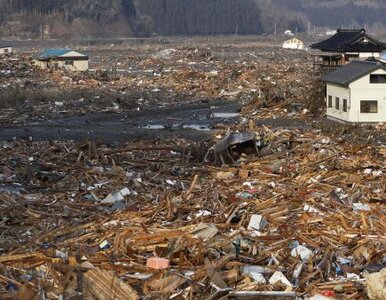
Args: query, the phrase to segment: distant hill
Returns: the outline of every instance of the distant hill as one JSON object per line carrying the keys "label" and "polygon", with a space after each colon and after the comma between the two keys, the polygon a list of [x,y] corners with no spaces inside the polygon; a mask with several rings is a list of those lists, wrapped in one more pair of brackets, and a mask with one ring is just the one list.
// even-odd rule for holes
{"label": "distant hill", "polygon": [[386,1],[382,0],[299,0],[272,0],[280,6],[286,9],[297,12],[305,16],[311,25],[319,27],[321,26],[332,27],[372,27],[375,25],[385,27],[386,23]]}
{"label": "distant hill", "polygon": [[49,37],[103,36],[120,35],[135,36],[170,35],[247,34],[256,34],[282,32],[286,29],[290,29],[294,31],[304,31],[311,27],[375,27],[380,28],[386,26],[386,1],[381,0],[228,0],[0,0],[0,34],[4,35],[29,36],[38,36],[43,34]]}

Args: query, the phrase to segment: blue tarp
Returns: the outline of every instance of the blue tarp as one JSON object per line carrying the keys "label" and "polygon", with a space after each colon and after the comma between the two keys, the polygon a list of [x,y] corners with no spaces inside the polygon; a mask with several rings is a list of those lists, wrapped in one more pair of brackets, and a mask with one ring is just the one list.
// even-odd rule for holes
{"label": "blue tarp", "polygon": [[46,49],[40,54],[39,59],[45,60],[46,59],[52,58],[59,57],[68,53],[72,51],[71,49]]}

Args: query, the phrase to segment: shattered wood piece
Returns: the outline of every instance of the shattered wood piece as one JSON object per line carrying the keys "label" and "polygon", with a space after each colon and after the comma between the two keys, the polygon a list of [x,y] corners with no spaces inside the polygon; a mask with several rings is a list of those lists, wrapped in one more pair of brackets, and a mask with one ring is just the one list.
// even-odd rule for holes
{"label": "shattered wood piece", "polygon": [[208,278],[209,276],[210,281],[218,287],[223,289],[228,287],[227,285],[221,276],[215,269],[213,265],[208,258],[204,258],[205,268],[207,272]]}
{"label": "shattered wood piece", "polygon": [[42,253],[31,253],[27,254],[22,254],[10,255],[6,255],[0,256],[0,263],[2,263],[10,261],[17,261],[25,259],[34,258],[45,258],[45,255]]}
{"label": "shattered wood piece", "polygon": [[216,178],[219,180],[225,180],[233,178],[235,175],[234,173],[229,171],[223,172],[224,171],[220,171],[216,173]]}
{"label": "shattered wood piece", "polygon": [[4,283],[5,284],[11,283],[18,287],[21,287],[22,285],[22,284],[10,278],[4,276],[0,274],[0,281]]}
{"label": "shattered wood piece", "polygon": [[364,212],[362,212],[360,213],[361,217],[361,220],[363,225],[363,229],[366,230],[368,230],[368,225],[366,216]]}
{"label": "shattered wood piece", "polygon": [[378,235],[362,234],[339,234],[331,232],[323,231],[323,234],[335,236],[342,236],[348,238],[353,238],[358,237],[372,239],[377,239],[381,240],[386,241],[386,236],[382,235]]}
{"label": "shattered wood piece", "polygon": [[212,239],[218,232],[218,228],[213,224],[209,224],[209,225],[202,223],[200,223],[194,230],[191,234],[195,236],[196,238],[200,239],[200,237],[203,241],[207,241]]}
{"label": "shattered wood piece", "polygon": [[234,290],[230,288],[226,288],[222,289],[217,289],[216,292],[209,297],[208,300],[227,299],[227,298],[224,297],[229,294],[229,293]]}
{"label": "shattered wood piece", "polygon": [[136,245],[149,245],[155,243],[160,243],[165,241],[166,240],[183,236],[185,232],[182,230],[169,230],[171,231],[167,231],[151,234],[142,235],[134,237],[133,240]]}
{"label": "shattered wood piece", "polygon": [[226,224],[228,224],[229,225],[234,217],[235,217],[241,206],[241,205],[238,206],[234,208],[232,206],[231,208],[228,219],[227,218]]}
{"label": "shattered wood piece", "polygon": [[172,292],[176,290],[176,289],[187,281],[187,279],[183,277],[176,275],[171,275],[165,278],[161,279],[159,279],[151,280],[148,285],[152,291]]}
{"label": "shattered wood piece", "polygon": [[295,299],[296,296],[296,292],[280,291],[235,291],[229,293],[229,295],[232,299],[234,297],[238,299],[246,298],[247,299],[274,299],[278,298]]}
{"label": "shattered wood piece", "polygon": [[249,170],[245,169],[239,169],[238,172],[238,176],[241,178],[245,179],[249,177],[250,177],[251,172]]}
{"label": "shattered wood piece", "polygon": [[235,284],[237,282],[239,275],[238,276],[238,271],[235,269],[231,269],[226,271],[221,272],[222,277],[231,285],[231,284]]}
{"label": "shattered wood piece", "polygon": [[98,299],[101,300],[119,299],[123,300],[127,299],[134,300],[139,299],[137,292],[129,285],[123,282],[117,277],[112,275],[109,272],[96,268],[89,271],[84,274],[84,288]]}
{"label": "shattered wood piece", "polygon": [[181,147],[175,146],[160,145],[160,146],[139,145],[137,146],[130,146],[123,148],[114,149],[102,151],[104,155],[114,154],[126,152],[136,151],[160,151],[164,150],[178,152],[182,152],[185,150]]}
{"label": "shattered wood piece", "polygon": [[193,179],[193,180],[189,189],[185,195],[185,199],[188,199],[189,197],[193,192],[198,179],[198,175],[196,174]]}
{"label": "shattered wood piece", "polygon": [[20,288],[17,292],[14,299],[24,299],[33,300],[37,300],[41,299],[37,293],[35,291],[33,286],[32,286],[30,282],[29,284],[25,284],[22,286]]}

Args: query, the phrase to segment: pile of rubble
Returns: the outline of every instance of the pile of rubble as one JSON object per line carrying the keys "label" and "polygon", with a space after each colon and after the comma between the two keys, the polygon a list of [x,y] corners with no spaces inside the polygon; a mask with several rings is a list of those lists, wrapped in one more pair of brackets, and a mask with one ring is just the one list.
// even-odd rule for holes
{"label": "pile of rubble", "polygon": [[284,52],[278,48],[246,48],[243,52],[239,49],[219,47],[210,48],[164,48],[145,50],[141,48],[121,50],[114,57],[114,53],[95,50],[91,50],[90,72],[70,72],[63,70],[40,70],[33,67],[32,58],[22,55],[3,59],[0,63],[0,78],[1,106],[7,110],[1,113],[1,123],[22,123],[26,121],[37,121],[48,118],[108,111],[118,112],[129,109],[143,110],[152,107],[216,99],[236,100],[246,103],[245,113],[254,113],[258,110],[261,117],[272,117],[262,112],[273,105],[283,105],[283,117],[294,114],[302,116],[308,114],[311,93],[316,80],[306,54],[299,55],[291,52]]}
{"label": "pile of rubble", "polygon": [[[257,126],[251,120],[247,133],[226,132],[212,146],[181,141],[143,142],[113,147],[91,143],[80,145],[69,142],[34,143],[17,141],[1,144],[0,224],[2,231],[0,238],[0,294],[2,298],[33,299],[85,298],[90,299],[211,299],[265,297],[284,299],[365,299],[368,293],[371,299],[382,299],[385,285],[378,285],[384,279],[386,230],[385,197],[386,148],[382,146],[351,145],[323,135],[318,130],[278,130]],[[220,167],[214,164],[216,154],[227,164]]]}

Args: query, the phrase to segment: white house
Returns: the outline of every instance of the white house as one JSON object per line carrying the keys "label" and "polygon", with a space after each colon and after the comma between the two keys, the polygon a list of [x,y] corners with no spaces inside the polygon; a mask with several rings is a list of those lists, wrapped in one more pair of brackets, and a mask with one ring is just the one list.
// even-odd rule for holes
{"label": "white house", "polygon": [[326,30],[325,35],[328,36],[332,36],[336,34],[337,32],[337,30]]}
{"label": "white house", "polygon": [[292,37],[294,36],[293,32],[290,30],[286,30],[284,33],[284,35]]}
{"label": "white house", "polygon": [[34,61],[35,66],[45,69],[58,68],[62,68],[71,71],[84,71],[88,70],[89,66],[89,57],[86,55],[76,51],[69,49],[48,49],[39,55]]}
{"label": "white house", "polygon": [[13,53],[13,49],[12,46],[11,46],[7,44],[0,44],[0,55],[12,54]]}
{"label": "white house", "polygon": [[303,42],[295,37],[291,39],[284,42],[282,48],[285,49],[303,50],[307,49],[306,48]]}
{"label": "white house", "polygon": [[321,80],[326,82],[326,94],[327,116],[330,119],[342,122],[355,123],[373,123],[386,122],[386,65],[381,62],[375,61],[354,61],[332,72],[322,76]]}

